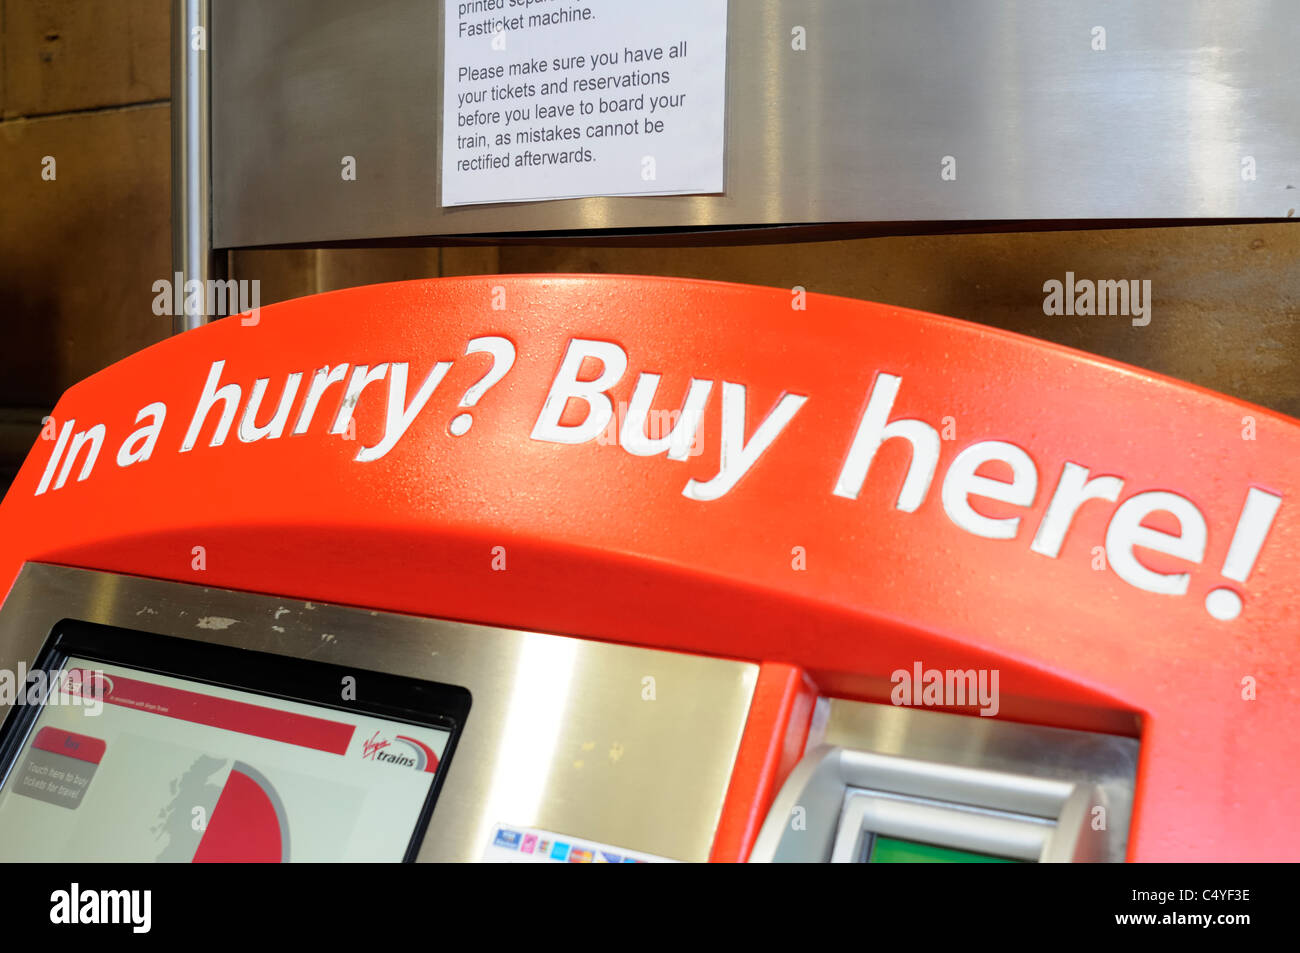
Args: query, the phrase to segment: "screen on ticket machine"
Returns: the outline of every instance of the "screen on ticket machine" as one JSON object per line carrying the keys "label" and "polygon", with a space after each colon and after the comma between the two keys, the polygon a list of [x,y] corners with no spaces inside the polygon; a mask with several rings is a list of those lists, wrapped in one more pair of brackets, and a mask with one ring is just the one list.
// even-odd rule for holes
{"label": "screen on ticket machine", "polygon": [[562,274],[421,280],[318,294],[231,317],[147,348],[76,385],[56,405],[0,509],[0,684],[8,713],[0,740],[0,857],[13,860],[654,862],[658,861],[1055,862],[1295,858],[1300,846],[1292,798],[1298,768],[1282,726],[1300,714],[1295,688],[1300,425],[1293,419],[1167,378],[1040,341],[930,314],[806,292],[688,280]]}

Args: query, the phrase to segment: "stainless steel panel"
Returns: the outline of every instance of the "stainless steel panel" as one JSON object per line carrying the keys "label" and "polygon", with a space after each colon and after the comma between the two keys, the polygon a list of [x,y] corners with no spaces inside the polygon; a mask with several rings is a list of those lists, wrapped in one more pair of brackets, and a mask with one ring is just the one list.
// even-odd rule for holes
{"label": "stainless steel panel", "polygon": [[[600,199],[439,208],[441,4],[423,0],[354,3],[349,0],[212,0],[214,239],[217,248],[421,236],[815,223],[1093,219],[1276,218],[1300,215],[1300,8],[1291,0],[831,0],[731,0],[727,97],[726,195]],[[340,181],[340,159],[357,157],[357,181]],[[957,160],[957,180],[941,181],[940,162],[949,154]],[[791,50],[791,29],[807,30],[807,51]],[[1258,179],[1243,182],[1240,163],[1253,156]],[[1095,25],[1106,28],[1106,50],[1091,48]]]}
{"label": "stainless steel panel", "polygon": [[825,726],[808,744],[821,743],[961,767],[1031,775],[1045,781],[1087,782],[1097,785],[1107,807],[1111,829],[1127,832],[1137,770],[1139,743],[1135,738],[1018,723],[977,716],[964,716],[879,704],[860,703],[835,699],[830,704]]}
{"label": "stainless steel panel", "polygon": [[[1073,790],[1073,783],[1066,781],[1025,776],[943,763],[906,759],[859,750],[844,750],[840,756],[840,772],[847,782],[854,786],[866,788],[878,783],[881,777],[890,777],[905,783],[908,795],[936,799],[950,798],[959,793],[963,802],[1001,811],[1054,819]],[[950,723],[948,743],[963,728],[959,723]]]}
{"label": "stainless steel panel", "polygon": [[1037,863],[1056,826],[1041,820],[994,813],[952,809],[952,805],[941,804],[880,792],[850,791],[830,862],[857,862],[865,847],[865,833],[942,845],[954,849]]}
{"label": "stainless steel panel", "polygon": [[[1042,861],[1122,861],[1125,856],[1136,778],[1138,742],[1130,738],[869,703],[821,699],[815,714],[805,754],[774,800],[756,842],[750,861],[817,861],[831,858],[843,829],[846,811],[857,794],[877,799],[899,796],[946,808],[944,826],[930,810],[931,835],[961,833],[966,839],[948,837],[955,845],[976,843],[980,837],[1002,839],[1001,856],[1026,857],[1031,845],[1019,835],[1041,819],[1052,822],[1055,830],[1040,844]],[[1019,826],[971,825],[967,816],[974,809],[1019,821]],[[882,832],[925,841],[898,813],[884,817],[892,827]],[[1093,830],[1093,807],[1104,807],[1104,829]]]}
{"label": "stainless steel panel", "polygon": [[[681,860],[702,861],[708,857],[757,677],[756,665],[491,627],[357,609],[115,574],[28,563],[0,609],[0,668],[15,670],[19,660],[30,665],[56,621],[71,618],[443,682],[468,688],[474,701],[418,857],[422,861],[478,860],[496,823],[535,827]],[[224,629],[203,628],[199,619],[210,616],[237,620]],[[643,678],[655,678],[655,699],[643,699]]]}

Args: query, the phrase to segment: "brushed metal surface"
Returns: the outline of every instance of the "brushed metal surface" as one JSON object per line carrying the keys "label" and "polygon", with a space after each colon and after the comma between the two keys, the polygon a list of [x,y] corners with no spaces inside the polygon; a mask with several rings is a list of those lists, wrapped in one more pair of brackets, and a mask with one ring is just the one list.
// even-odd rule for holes
{"label": "brushed metal surface", "polygon": [[[856,789],[927,798],[957,806],[991,809],[1056,821],[1057,832],[1047,839],[1043,860],[1086,858],[1119,863],[1125,859],[1134,796],[1139,742],[1132,738],[823,697],[819,701],[803,758],[787,779],[770,808],[749,861],[815,861],[831,857],[847,800]],[[1091,807],[1094,799],[1106,809],[1106,829],[1094,834],[1088,824],[1093,816],[1079,806]],[[804,828],[793,827],[789,819],[798,808],[803,811]]]}
{"label": "brushed metal surface", "polygon": [[[753,692],[757,665],[491,627],[292,600],[132,576],[27,563],[0,610],[0,668],[15,670],[19,660],[30,665],[56,621],[70,618],[448,683],[469,688],[473,704],[418,856],[419,861],[478,861],[496,823],[530,826],[685,861],[707,860]],[[238,620],[223,631],[198,627],[199,619],[208,615]],[[655,678],[655,700],[643,699],[643,678]]]}
{"label": "brushed metal surface", "polygon": [[[212,249],[211,163],[210,60],[207,49],[196,49],[195,30],[209,31],[211,0],[171,0],[171,155],[172,265],[174,274],[179,274],[181,289],[191,279],[204,284],[215,277]],[[207,322],[209,316],[202,313],[188,314],[182,311],[173,315],[173,333],[179,333]]]}
{"label": "brushed metal surface", "polygon": [[[213,220],[216,248],[423,236],[817,223],[1098,219],[1283,218],[1300,214],[1300,9],[1290,0],[822,0],[731,0],[724,196],[603,198],[440,209],[441,4],[422,0],[353,3],[349,0],[212,0]],[[356,157],[357,181],[341,181],[340,160]],[[940,180],[942,157],[957,161],[957,179]],[[807,51],[791,50],[791,30],[806,29]],[[1091,48],[1095,26],[1106,28],[1106,50]],[[1242,180],[1241,162],[1253,156],[1257,179]]]}
{"label": "brushed metal surface", "polygon": [[1136,783],[1139,741],[1134,738],[892,706],[840,700],[832,700],[819,743],[957,766],[1032,776],[1043,781],[1062,781],[1095,784],[1108,811],[1109,861],[1121,861],[1125,855]]}
{"label": "brushed metal surface", "polygon": [[871,835],[941,844],[945,847],[1036,863],[1055,832],[1056,824],[1039,819],[960,809],[948,804],[934,804],[921,799],[883,792],[850,789],[830,860],[834,863],[867,862]]}

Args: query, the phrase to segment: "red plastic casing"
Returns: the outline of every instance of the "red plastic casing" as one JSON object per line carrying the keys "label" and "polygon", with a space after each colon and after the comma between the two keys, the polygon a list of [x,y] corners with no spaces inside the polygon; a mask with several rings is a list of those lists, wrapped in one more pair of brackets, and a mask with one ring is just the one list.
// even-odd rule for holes
{"label": "red plastic casing", "polygon": [[[383,284],[298,299],[210,325],[150,347],[77,385],[61,398],[45,437],[104,424],[103,448],[84,481],[79,458],[64,485],[36,494],[56,441],[39,439],[0,508],[0,589],[6,592],[24,561],[40,561],[756,661],[764,666],[712,856],[720,861],[745,858],[775,788],[800,752],[815,694],[886,701],[895,669],[997,668],[1003,718],[1141,736],[1141,756],[1130,860],[1300,859],[1300,761],[1292,725],[1300,719],[1299,422],[1174,380],[1017,335],[904,309],[789,290],[626,276],[492,276]],[[714,381],[693,457],[633,456],[612,435],[573,445],[531,438],[570,339],[612,342],[627,355],[627,370],[609,392],[613,405],[628,401],[640,373],[661,374],[654,408],[678,409],[692,377]],[[1125,581],[1106,560],[1107,531],[1119,504],[1149,490],[1177,494],[1204,516],[1207,540],[1199,561],[1136,549],[1148,570],[1191,574],[1183,595],[1156,594]],[[328,435],[344,386],[332,386],[304,435],[292,434],[312,372],[329,364],[409,364],[407,399],[438,361],[454,362],[398,443],[377,461],[354,459],[384,434],[390,376],[360,392],[354,434]],[[982,440],[1011,443],[1030,457],[1038,482],[1028,506],[970,498],[982,516],[1020,519],[1013,539],[990,539],[959,527],[941,499],[946,474],[958,453]],[[889,420],[920,419],[942,435],[936,474],[915,512],[896,505],[912,456],[902,438],[882,444],[855,500],[833,493],[878,374],[900,378]],[[214,360],[246,400],[256,379],[269,380],[257,425],[269,422],[290,373],[305,374],[283,435],[244,443],[237,434],[243,403],[225,443],[211,447],[215,410],[192,451],[179,450]],[[746,441],[784,394],[807,399],[729,493],[705,502],[682,490],[719,472],[724,383],[744,385]],[[1030,547],[1067,461],[1124,481],[1116,502],[1094,498],[1078,508],[1055,558]],[[1224,577],[1224,563],[1250,487],[1282,499],[1245,581]],[[459,403],[494,360],[465,346],[483,335],[508,338],[518,354],[512,368],[470,408]],[[149,458],[118,465],[142,407],[163,402],[167,413]],[[1222,587],[1239,594],[1245,609],[1226,622],[1207,612],[1206,593]],[[1177,535],[1181,524],[1158,512],[1143,523]],[[1007,482],[1011,467],[992,462],[977,473]],[[581,422],[587,407],[570,400],[562,422]],[[473,427],[454,437],[448,423],[468,411]]]}

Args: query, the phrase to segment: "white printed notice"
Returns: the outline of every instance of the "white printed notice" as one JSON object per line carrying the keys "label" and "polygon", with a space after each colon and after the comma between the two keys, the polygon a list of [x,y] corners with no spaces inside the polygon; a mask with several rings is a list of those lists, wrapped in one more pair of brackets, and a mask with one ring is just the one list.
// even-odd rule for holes
{"label": "white printed notice", "polygon": [[726,30],[727,0],[446,0],[442,197],[443,206],[600,196],[717,193],[723,190]]}

